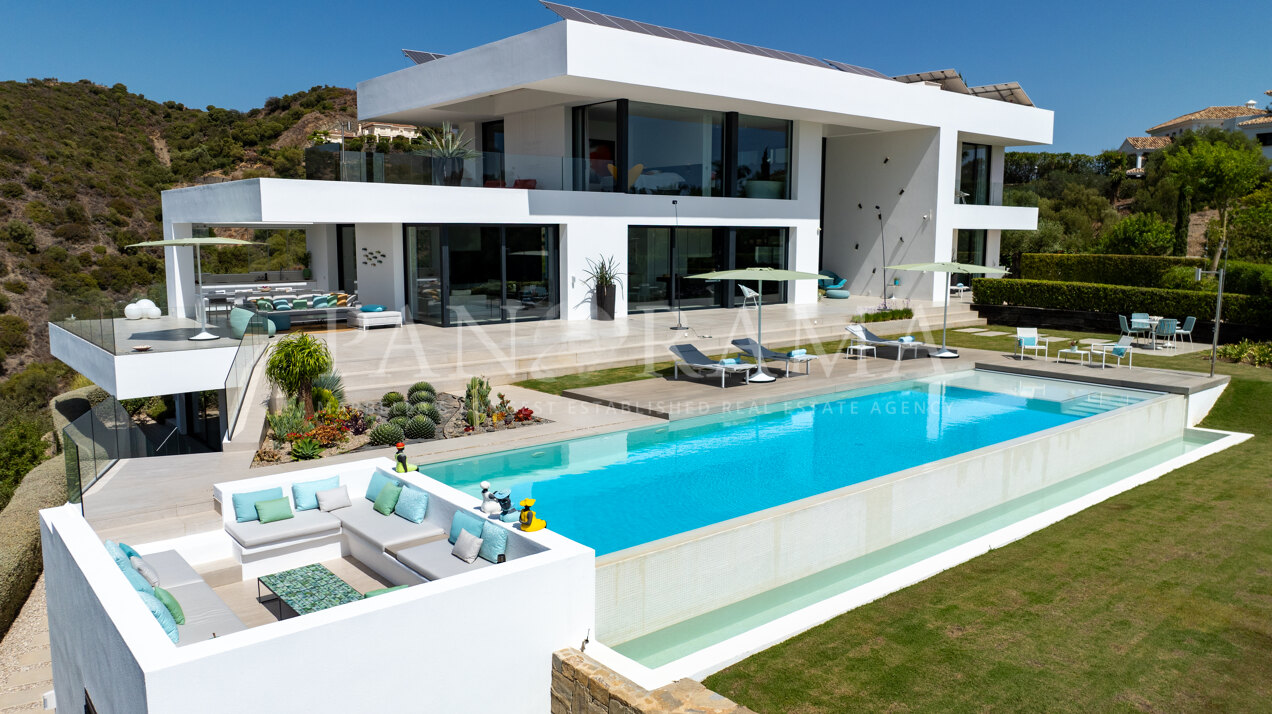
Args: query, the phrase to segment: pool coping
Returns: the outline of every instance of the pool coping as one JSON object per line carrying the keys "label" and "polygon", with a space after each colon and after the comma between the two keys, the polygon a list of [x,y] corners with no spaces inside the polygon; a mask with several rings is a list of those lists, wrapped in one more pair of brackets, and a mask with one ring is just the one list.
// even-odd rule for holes
{"label": "pool coping", "polygon": [[[1080,366],[1062,371],[1052,363],[1046,363],[1049,369],[1027,366],[1027,362],[1012,364],[976,362],[973,368],[1025,376],[1086,382],[1103,386],[1161,392],[1188,396],[1228,384],[1231,378],[1226,375],[1218,375],[1211,377],[1197,373],[1149,368],[1123,369],[1112,368],[1112,374],[1103,374],[1108,370]],[[1160,378],[1164,374],[1190,377],[1189,383],[1176,383],[1152,380],[1155,374]],[[1147,373],[1143,377],[1132,372]]]}

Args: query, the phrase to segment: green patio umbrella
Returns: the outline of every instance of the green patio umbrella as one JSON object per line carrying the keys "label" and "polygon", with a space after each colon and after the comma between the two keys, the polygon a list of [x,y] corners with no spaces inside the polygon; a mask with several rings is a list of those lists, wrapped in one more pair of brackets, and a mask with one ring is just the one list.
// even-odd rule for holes
{"label": "green patio umbrella", "polygon": [[[784,281],[829,279],[829,276],[812,273],[764,267],[749,268],[721,271],[685,276],[686,278],[716,280],[754,280],[759,283],[758,290],[761,296],[757,310],[757,342],[762,346],[762,298],[764,281]],[[763,362],[757,354],[756,358],[759,365],[758,374],[749,380],[753,382],[770,382],[776,379],[764,371]]]}
{"label": "green patio umbrella", "polygon": [[[201,260],[199,247],[207,245],[262,245],[257,243],[238,239],[214,237],[195,237],[187,238],[139,242],[129,247],[165,247],[188,246],[193,247],[196,260],[196,271],[200,288],[202,284]],[[206,312],[202,304],[202,296],[200,295],[197,304],[201,318],[201,332],[187,339],[201,341],[218,339],[221,337],[207,331]]]}
{"label": "green patio umbrella", "polygon": [[946,348],[946,333],[948,310],[949,284],[949,274],[954,273],[997,275],[1008,274],[1008,270],[972,264],[965,264],[954,262],[933,262],[888,266],[884,266],[888,269],[914,271],[921,271],[942,272],[946,274],[946,280],[943,319],[942,344],[941,351],[935,356],[943,358],[957,358],[958,354]]}

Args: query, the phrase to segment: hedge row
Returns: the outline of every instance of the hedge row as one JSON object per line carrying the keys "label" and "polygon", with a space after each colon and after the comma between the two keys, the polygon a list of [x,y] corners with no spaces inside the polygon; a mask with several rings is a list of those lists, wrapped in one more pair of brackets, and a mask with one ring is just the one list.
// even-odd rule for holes
{"label": "hedge row", "polygon": [[66,502],[66,490],[64,460],[58,456],[39,464],[25,476],[9,503],[0,513],[0,639],[7,632],[30,593],[42,569],[42,559],[38,510],[60,505]]}
{"label": "hedge row", "polygon": [[[1208,259],[1192,257],[1089,254],[1053,254],[1031,253],[1021,255],[1020,278],[1031,280],[1059,281],[1154,288],[1163,286],[1163,282],[1170,271],[1177,268],[1193,269],[1200,267],[1208,271],[1210,263]],[[1272,296],[1272,265],[1234,261],[1229,261],[1225,281],[1225,291],[1255,296]]]}
{"label": "hedge row", "polygon": [[[1182,319],[1190,314],[1203,322],[1212,319],[1215,307],[1215,294],[1205,292],[1057,281],[992,279],[978,278],[973,280],[973,299],[976,304],[1022,306],[1131,315],[1134,311]],[[1224,293],[1223,318],[1225,322],[1256,326],[1272,326],[1272,298]]]}

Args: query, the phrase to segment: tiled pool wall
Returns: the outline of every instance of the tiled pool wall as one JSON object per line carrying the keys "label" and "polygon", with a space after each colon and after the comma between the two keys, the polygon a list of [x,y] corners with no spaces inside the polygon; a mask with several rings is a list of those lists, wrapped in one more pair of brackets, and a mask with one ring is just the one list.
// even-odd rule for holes
{"label": "tiled pool wall", "polygon": [[[1054,428],[618,552],[597,559],[596,584],[597,640],[614,646],[906,540],[1063,481],[1133,453],[1181,437],[1187,418],[1187,399],[1178,395],[1161,395],[1130,406]],[[853,461],[816,467],[853,469]],[[858,455],[863,462],[872,458],[868,452]]]}

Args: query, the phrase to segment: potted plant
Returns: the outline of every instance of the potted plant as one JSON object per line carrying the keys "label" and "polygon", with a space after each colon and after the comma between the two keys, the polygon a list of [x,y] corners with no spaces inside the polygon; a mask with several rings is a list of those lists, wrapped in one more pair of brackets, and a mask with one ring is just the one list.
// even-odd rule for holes
{"label": "potted plant", "polygon": [[440,177],[442,185],[456,186],[461,184],[464,172],[464,161],[480,158],[481,154],[471,148],[471,140],[465,138],[463,130],[455,130],[449,122],[443,122],[441,129],[427,128],[422,129],[423,141],[423,149],[415,152],[432,158],[432,173],[435,179]]}
{"label": "potted plant", "polygon": [[773,173],[771,169],[771,163],[768,146],[763,151],[759,170],[755,177],[747,180],[744,189],[744,196],[751,198],[766,198],[775,199],[782,198],[784,194],[785,182],[784,172]]}
{"label": "potted plant", "polygon": [[583,271],[585,275],[585,282],[593,289],[594,297],[594,303],[597,309],[597,319],[610,321],[614,319],[617,287],[621,287],[621,277],[618,271],[618,263],[613,256],[607,257],[601,256],[598,260],[587,259],[587,268]]}

